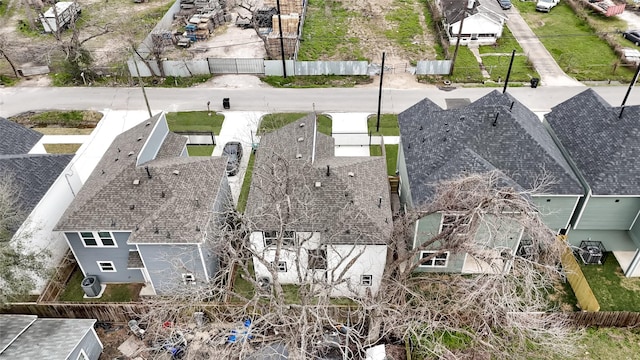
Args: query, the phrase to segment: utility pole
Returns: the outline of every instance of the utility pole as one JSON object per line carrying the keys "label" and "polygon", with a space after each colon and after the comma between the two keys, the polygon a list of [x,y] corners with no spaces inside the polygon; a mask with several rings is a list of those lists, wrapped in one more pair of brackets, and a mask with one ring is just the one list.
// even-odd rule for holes
{"label": "utility pole", "polygon": [[283,31],[281,19],[280,2],[281,1],[277,0],[276,1],[278,16],[278,20],[280,36],[280,42],[281,54],[283,70],[283,77],[287,79],[286,65],[285,54],[283,38]]}
{"label": "utility pole", "polygon": [[141,78],[137,62],[134,55],[133,55],[135,51],[132,46],[132,60],[133,60],[137,75],[139,83],[141,87],[146,106],[149,114],[149,117],[153,117],[152,111],[151,111],[149,103],[142,79]]}
{"label": "utility pole", "polygon": [[384,72],[385,56],[385,52],[383,52],[382,55],[382,62],[380,80],[379,89],[378,106],[377,113],[376,132],[379,132],[380,119],[381,115],[381,100],[382,94],[383,78]]}
{"label": "utility pole", "polygon": [[512,50],[512,53],[509,66],[504,85],[503,90],[503,95],[506,91],[509,80],[515,55],[516,49]]}
{"label": "utility pole", "polygon": [[621,118],[624,110],[627,99],[630,94],[631,90],[634,86],[638,78],[640,71],[640,65],[638,65],[635,73],[624,98],[621,105],[621,109],[618,117]]}
{"label": "utility pole", "polygon": [[463,15],[460,24],[459,30],[457,36],[456,44],[453,57],[452,57],[449,75],[452,75],[454,70],[455,62],[457,57],[458,51],[460,44],[464,21],[466,17],[466,13],[467,9],[472,9],[474,5],[475,1],[476,0],[468,0],[467,5],[467,6],[463,11]]}

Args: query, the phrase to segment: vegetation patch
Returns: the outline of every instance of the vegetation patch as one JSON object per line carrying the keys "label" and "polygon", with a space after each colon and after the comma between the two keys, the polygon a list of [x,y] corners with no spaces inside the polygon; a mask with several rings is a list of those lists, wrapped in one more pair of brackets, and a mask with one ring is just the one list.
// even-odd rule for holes
{"label": "vegetation patch", "polygon": [[384,16],[387,22],[393,25],[388,29],[384,31],[385,36],[389,39],[395,42],[404,49],[411,53],[420,53],[426,50],[426,44],[422,41],[420,41],[424,31],[420,21],[419,14],[413,10],[413,0],[396,0],[393,5],[393,9]]}
{"label": "vegetation patch", "polygon": [[47,153],[52,154],[75,154],[82,144],[60,144],[57,143],[53,144],[43,144],[44,147]]}
{"label": "vegetation patch", "polygon": [[[483,64],[486,70],[490,75],[490,80],[504,82],[506,79],[511,58],[510,54],[507,56],[500,56],[486,55],[482,57]],[[515,56],[510,75],[509,81],[522,82],[529,82],[533,78],[539,78],[540,76],[525,56]]]}
{"label": "vegetation patch", "polygon": [[94,111],[79,111],[74,110],[70,111],[59,111],[27,112],[8,118],[10,120],[29,127],[47,127],[51,126],[77,128],[94,128],[103,117],[102,113]]}
{"label": "vegetation patch", "polygon": [[166,113],[166,117],[168,124],[170,130],[176,132],[212,132],[215,134],[219,134],[224,120],[224,115],[215,112],[201,111],[191,111],[187,112]]}
{"label": "vegetation patch", "polygon": [[74,128],[52,127],[37,127],[31,129],[46,135],[89,135],[93,132],[94,128]]}
{"label": "vegetation patch", "polygon": [[81,283],[84,277],[82,272],[80,269],[76,269],[72,275],[65,288],[59,297],[59,301],[80,302],[126,302],[137,301],[139,298],[139,292],[143,285],[144,284],[108,284],[103,294],[100,298],[84,298],[85,292],[82,290]]}
{"label": "vegetation patch", "polygon": [[[385,145],[386,160],[387,168],[387,172],[389,176],[395,176],[396,168],[397,166],[398,148],[399,145],[395,144]],[[370,145],[370,156],[382,156],[381,146],[379,145]]]}
{"label": "vegetation patch", "polygon": [[[298,120],[307,115],[307,113],[275,113],[264,115],[262,118],[257,133],[259,135],[273,131]],[[318,131],[327,135],[331,136],[332,120],[328,115],[317,115],[318,125]]]}
{"label": "vegetation patch", "polygon": [[[378,135],[393,136],[398,136],[400,135],[398,123],[398,114],[381,114],[380,118],[379,129],[377,122],[377,115],[370,115],[367,120],[368,130],[370,134]],[[375,130],[378,128],[378,131]]]}
{"label": "vegetation patch", "polygon": [[640,330],[636,328],[635,329],[623,328],[587,328],[580,342],[584,350],[584,354],[583,359],[632,359],[636,358],[640,352]]}
{"label": "vegetation patch", "polygon": [[[468,83],[473,82],[478,83],[483,81],[483,77],[477,60],[471,51],[465,46],[460,46],[456,58],[453,74],[447,77],[450,81],[458,83]],[[450,54],[454,54],[455,46],[451,46],[449,50]]]}
{"label": "vegetation patch", "polygon": [[638,300],[640,297],[640,278],[626,278],[622,272],[621,267],[612,253],[608,253],[604,265],[585,265],[581,264],[581,268],[600,306],[600,311],[625,311],[640,312],[640,303]]}
{"label": "vegetation patch", "polygon": [[262,78],[262,81],[274,87],[283,88],[314,88],[337,87],[349,88],[357,85],[370,84],[373,80],[370,76],[366,75],[312,75],[310,76],[289,76],[286,78],[279,76],[266,76]]}
{"label": "vegetation patch", "polygon": [[0,74],[0,85],[7,86],[11,86],[15,85],[18,81],[18,79],[13,76],[3,75],[5,74]]}
{"label": "vegetation patch", "polygon": [[187,149],[189,157],[190,156],[203,156],[210,157],[212,154],[215,146],[211,145],[187,145]]}
{"label": "vegetation patch", "polygon": [[255,161],[255,153],[251,152],[248,163],[243,180],[243,181],[236,208],[240,213],[244,213],[250,189],[252,178],[253,169]]}

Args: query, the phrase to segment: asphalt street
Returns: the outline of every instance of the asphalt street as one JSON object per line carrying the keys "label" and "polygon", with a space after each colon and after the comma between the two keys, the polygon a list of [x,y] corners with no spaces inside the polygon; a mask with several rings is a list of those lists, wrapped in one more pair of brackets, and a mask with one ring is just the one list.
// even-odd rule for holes
{"label": "asphalt street", "polygon": [[[212,110],[222,110],[222,98],[229,97],[232,111],[299,112],[310,112],[314,110],[321,112],[368,112],[373,113],[377,112],[378,88],[363,88],[288,89],[266,88],[239,89],[217,88],[146,88],[151,109],[154,113],[161,110],[169,112],[195,110],[206,110],[207,101],[211,101]],[[0,116],[7,117],[29,110],[54,110],[88,109],[100,111],[107,109],[120,110],[142,110],[146,109],[141,88],[113,88],[79,87],[58,88],[50,87],[11,87],[0,89]],[[428,98],[443,107],[447,106],[444,99],[465,98],[474,101],[496,88],[454,88],[445,91],[435,87],[420,89],[383,89],[382,100],[382,113],[399,113],[424,98]],[[538,112],[547,112],[554,106],[586,89],[584,86],[561,87],[514,87],[506,90],[532,110]],[[628,86],[603,86],[594,88],[606,101],[616,106],[620,105]],[[640,90],[633,89],[626,105],[640,105]]]}

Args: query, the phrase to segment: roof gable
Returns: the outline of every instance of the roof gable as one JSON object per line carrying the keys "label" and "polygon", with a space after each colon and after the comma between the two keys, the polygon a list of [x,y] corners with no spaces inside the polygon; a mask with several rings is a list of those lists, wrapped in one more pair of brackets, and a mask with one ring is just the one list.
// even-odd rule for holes
{"label": "roof gable", "polygon": [[20,154],[24,154],[28,153],[43,135],[33,130],[16,123],[0,117],[0,155]]}

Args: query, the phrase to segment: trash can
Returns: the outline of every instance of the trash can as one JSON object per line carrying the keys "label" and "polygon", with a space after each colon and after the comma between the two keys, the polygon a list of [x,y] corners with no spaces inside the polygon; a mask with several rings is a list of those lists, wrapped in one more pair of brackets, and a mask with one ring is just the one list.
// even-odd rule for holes
{"label": "trash can", "polygon": [[531,78],[530,82],[531,86],[531,88],[537,88],[538,85],[540,80],[539,78]]}
{"label": "trash can", "polygon": [[230,99],[228,98],[223,98],[223,108],[226,109],[230,109]]}
{"label": "trash can", "polygon": [[97,276],[92,275],[88,275],[82,280],[81,285],[83,290],[87,297],[96,297],[100,294],[101,286]]}

